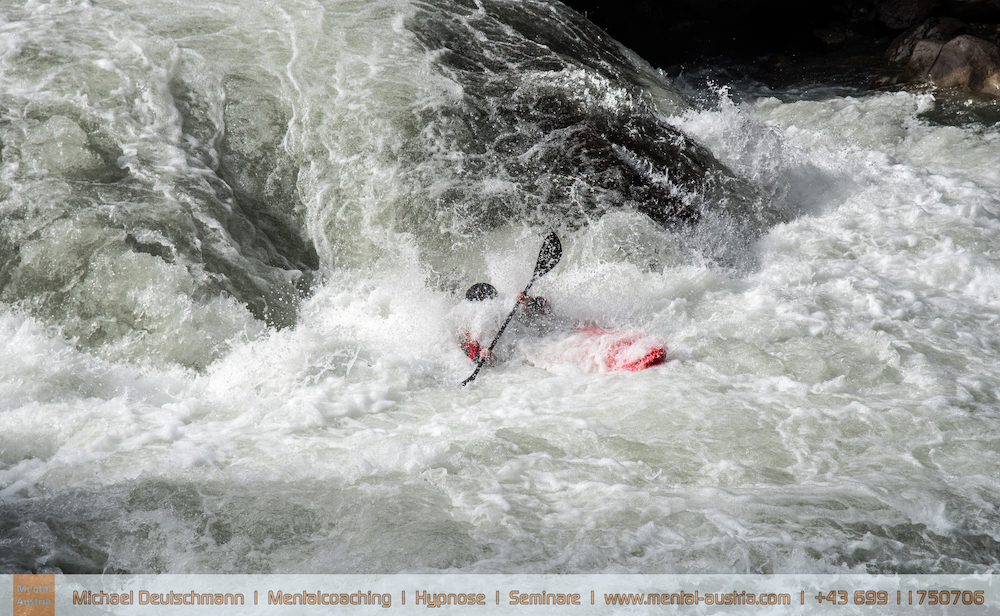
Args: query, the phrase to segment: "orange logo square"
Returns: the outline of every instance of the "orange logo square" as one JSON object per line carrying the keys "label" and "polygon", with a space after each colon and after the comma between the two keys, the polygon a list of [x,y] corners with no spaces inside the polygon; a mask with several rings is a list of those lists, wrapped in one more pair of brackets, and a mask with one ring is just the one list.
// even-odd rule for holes
{"label": "orange logo square", "polygon": [[13,616],[54,616],[55,608],[54,575],[13,575]]}

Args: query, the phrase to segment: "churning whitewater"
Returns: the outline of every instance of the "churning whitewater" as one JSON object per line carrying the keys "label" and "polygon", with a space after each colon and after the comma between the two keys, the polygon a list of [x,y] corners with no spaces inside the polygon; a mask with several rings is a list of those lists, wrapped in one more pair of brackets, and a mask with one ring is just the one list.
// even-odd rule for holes
{"label": "churning whitewater", "polygon": [[[0,570],[7,572],[308,573],[408,572],[525,573],[959,573],[995,571],[1000,557],[1000,198],[1000,126],[988,120],[995,104],[924,93],[696,90],[671,81],[555,0],[65,1],[0,2]],[[562,260],[531,288],[549,301],[558,327],[515,326],[504,335],[503,360],[460,388],[474,367],[458,344],[470,324],[492,331],[530,278],[542,238],[552,229],[562,239]],[[640,333],[667,344],[667,363],[634,373],[605,372],[575,361],[566,333],[579,324]],[[493,283],[501,298],[477,311],[463,297],[469,284]]]}

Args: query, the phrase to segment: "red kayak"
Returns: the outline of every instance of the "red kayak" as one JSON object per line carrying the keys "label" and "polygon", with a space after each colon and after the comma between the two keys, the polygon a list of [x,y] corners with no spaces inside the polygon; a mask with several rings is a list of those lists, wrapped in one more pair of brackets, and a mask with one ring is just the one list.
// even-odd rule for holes
{"label": "red kayak", "polygon": [[666,346],[656,337],[633,331],[608,330],[591,326],[579,326],[555,340],[550,336],[541,341],[529,353],[529,360],[541,367],[553,369],[569,365],[587,372],[600,373],[639,371],[664,363],[666,359]]}
{"label": "red kayak", "polygon": [[586,350],[584,358],[592,361],[599,372],[639,371],[665,362],[666,348],[657,339],[637,333],[604,330],[599,328],[587,326],[578,329],[574,336],[580,340]]}

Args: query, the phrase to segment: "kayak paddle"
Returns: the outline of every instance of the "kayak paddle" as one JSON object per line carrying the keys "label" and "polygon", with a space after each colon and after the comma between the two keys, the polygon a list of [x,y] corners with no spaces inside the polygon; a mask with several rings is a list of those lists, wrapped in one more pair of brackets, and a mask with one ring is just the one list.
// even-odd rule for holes
{"label": "kayak paddle", "polygon": [[[536,279],[552,270],[560,260],[562,252],[561,244],[555,232],[550,232],[544,239],[532,277],[522,293],[526,295]],[[514,308],[509,314],[488,348],[492,351],[518,308],[516,303]],[[485,360],[479,359],[475,371],[460,384],[463,386],[474,380],[484,364]]]}

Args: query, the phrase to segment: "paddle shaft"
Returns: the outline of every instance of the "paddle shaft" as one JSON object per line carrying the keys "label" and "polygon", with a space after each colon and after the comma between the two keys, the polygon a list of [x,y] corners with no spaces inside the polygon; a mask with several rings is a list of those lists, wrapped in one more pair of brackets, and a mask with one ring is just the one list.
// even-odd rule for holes
{"label": "paddle shaft", "polygon": [[[518,308],[518,303],[514,307],[495,336],[488,348],[491,352],[493,350],[502,334],[512,319]],[[461,384],[463,386],[475,379],[486,360],[481,357],[477,362],[476,370],[465,380]],[[535,275],[524,289],[523,293],[525,296],[537,277]]]}
{"label": "paddle shaft", "polygon": [[[537,278],[552,270],[560,259],[562,252],[561,244],[555,232],[550,232],[543,241],[532,277],[523,291],[522,296],[526,296],[529,290]],[[518,309],[517,303],[512,310],[495,336],[488,349],[492,352],[500,337]],[[474,372],[460,384],[463,386],[474,380],[485,363],[485,359],[480,357]]]}

